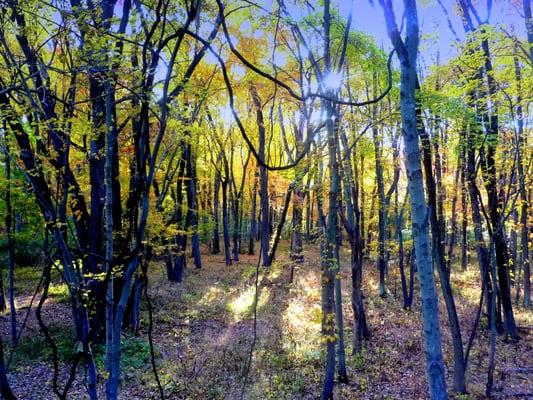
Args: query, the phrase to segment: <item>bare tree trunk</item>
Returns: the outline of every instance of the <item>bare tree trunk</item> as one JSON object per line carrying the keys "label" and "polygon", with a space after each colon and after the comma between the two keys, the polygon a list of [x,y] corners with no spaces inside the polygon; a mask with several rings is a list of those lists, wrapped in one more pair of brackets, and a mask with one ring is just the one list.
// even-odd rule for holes
{"label": "bare tree trunk", "polygon": [[401,96],[400,105],[402,117],[402,127],[404,142],[404,156],[408,178],[408,186],[412,215],[412,221],[413,239],[420,283],[428,380],[429,386],[429,393],[432,400],[447,399],[445,373],[441,349],[441,339],[438,315],[438,299],[434,280],[429,229],[429,212],[425,199],[419,147],[416,105],[416,87],[417,75],[416,64],[418,52],[419,33],[416,0],[404,0],[406,24],[406,37],[402,40],[396,21],[391,0],[379,0],[384,11],[388,32],[400,60],[401,66]]}
{"label": "bare tree trunk", "polygon": [[[517,170],[521,204],[520,208],[521,248],[520,260],[523,271],[524,291],[524,304],[527,308],[531,306],[531,286],[530,273],[528,219],[528,200],[523,157],[522,152],[525,144],[524,135],[524,119],[521,94],[522,89],[521,84],[521,70],[517,56],[514,56],[515,76],[518,91],[516,111],[517,122],[517,126],[516,155]],[[533,25],[531,18],[531,9],[529,4],[529,24]],[[530,0],[524,0],[524,9],[526,9],[526,3]],[[533,33],[528,31],[528,38],[530,33],[533,37]],[[530,43],[533,42],[533,38],[530,38]],[[533,55],[533,43],[531,50]],[[530,28],[533,30],[533,27],[528,26]]]}
{"label": "bare tree trunk", "polygon": [[193,153],[192,145],[191,143],[192,139],[190,138],[191,132],[188,132],[185,147],[185,151],[186,175],[187,179],[186,190],[187,202],[186,229],[191,229],[192,231],[191,244],[195,267],[199,269],[202,267],[200,251],[200,246],[198,232],[198,210],[197,191],[196,162],[196,157]]}
{"label": "bare tree trunk", "polygon": [[462,214],[461,219],[461,267],[463,271],[467,269],[468,265],[468,230],[467,232],[468,224],[467,201],[468,190],[466,180],[466,157],[465,144],[461,148],[461,192],[461,210]]}
{"label": "bare tree trunk", "polygon": [[229,216],[227,196],[227,187],[228,183],[227,181],[227,177],[222,180],[222,197],[223,201],[222,202],[223,208],[222,212],[223,220],[223,237],[224,247],[225,261],[226,265],[232,265],[230,247],[229,221]]}
{"label": "bare tree trunk", "polygon": [[351,295],[351,304],[354,315],[353,338],[353,350],[354,354],[360,353],[362,349],[362,341],[370,336],[365,313],[362,290],[363,242],[361,235],[359,200],[359,190],[358,177],[354,177],[351,164],[350,151],[347,138],[343,131],[339,131],[343,146],[343,173],[344,182],[343,186],[344,202],[346,206],[346,219],[344,222],[345,227],[348,234],[351,247],[351,282],[352,286]]}
{"label": "bare tree trunk", "polygon": [[220,253],[219,223],[219,197],[221,181],[220,174],[218,171],[216,174],[214,187],[213,200],[213,221],[212,244],[212,254],[216,254]]}
{"label": "bare tree trunk", "polygon": [[[5,170],[6,178],[5,199],[6,207],[5,224],[7,237],[8,255],[8,294],[10,313],[11,340],[14,347],[17,342],[17,323],[14,284],[15,252],[14,229],[13,231],[14,221],[14,212],[11,201],[11,162],[9,152],[9,147],[6,141],[5,148]],[[2,284],[2,295],[3,293],[3,282]]]}
{"label": "bare tree trunk", "polygon": [[[387,236],[387,207],[385,195],[382,160],[382,152],[381,145],[382,141],[377,128],[372,129],[375,154],[376,184],[378,195],[378,248],[377,265],[379,273],[379,295],[383,298],[387,297],[387,292],[385,284],[385,276],[387,268],[387,263],[385,251]],[[377,116],[376,106],[373,106],[373,119],[375,120]]]}
{"label": "bare tree trunk", "polygon": [[256,218],[257,196],[257,192],[258,174],[257,171],[254,175],[254,180],[252,192],[251,206],[250,217],[250,225],[248,243],[248,254],[252,256],[255,252],[254,248],[255,246],[255,238],[257,234]]}
{"label": "bare tree trunk", "polygon": [[290,186],[285,197],[283,208],[280,217],[280,219],[276,227],[271,247],[269,248],[268,255],[268,265],[270,266],[274,260],[276,251],[281,235],[290,203],[290,201],[293,190]]}
{"label": "bare tree trunk", "polygon": [[[265,166],[259,166],[260,180],[260,217],[260,232],[262,265],[265,267],[269,267],[268,260],[269,241],[270,229],[269,203],[268,184],[268,172]],[[259,145],[258,152],[261,159],[265,160],[265,144],[266,142],[265,133],[266,135],[261,101],[256,89],[253,85],[250,90],[256,111],[256,115],[259,137]]]}
{"label": "bare tree trunk", "polygon": [[533,20],[531,8],[531,0],[523,0],[523,6],[525,23],[527,31],[527,35],[529,46],[530,59],[533,64]]}
{"label": "bare tree trunk", "polygon": [[[433,173],[432,164],[432,149],[429,136],[421,119],[422,111],[420,107],[420,103],[417,103],[417,112],[419,131],[419,135],[421,140],[424,172],[427,193],[428,205],[428,209],[431,231],[433,259],[440,278],[442,293],[446,306],[453,346],[454,354],[454,373],[453,377],[454,385],[454,391],[461,393],[466,393],[466,384],[465,377],[466,367],[464,359],[464,354],[461,330],[449,277],[451,271],[446,267],[445,254],[445,239],[444,235],[445,225],[444,221],[439,219],[438,211],[437,186]],[[419,88],[418,81],[417,82],[417,88]]]}

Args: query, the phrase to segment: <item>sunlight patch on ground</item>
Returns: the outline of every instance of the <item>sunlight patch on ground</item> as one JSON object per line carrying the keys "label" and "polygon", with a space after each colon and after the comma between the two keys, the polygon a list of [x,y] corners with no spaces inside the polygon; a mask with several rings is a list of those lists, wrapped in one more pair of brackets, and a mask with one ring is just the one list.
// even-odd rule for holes
{"label": "sunlight patch on ground", "polygon": [[[240,295],[228,303],[228,307],[229,311],[233,314],[235,321],[239,321],[246,316],[250,316],[253,310],[254,299],[255,295],[255,286],[251,285],[241,292]],[[264,287],[260,289],[260,290],[257,308],[258,311],[262,309],[269,301],[271,295],[271,291],[269,287]]]}
{"label": "sunlight patch on ground", "polygon": [[270,267],[268,275],[269,279],[273,280],[277,279],[281,277],[284,271],[284,265],[278,262],[274,262]]}
{"label": "sunlight patch on ground", "polygon": [[209,289],[203,296],[199,301],[199,305],[204,306],[208,306],[218,301],[224,296],[224,292],[221,288],[213,286],[209,288]]}
{"label": "sunlight patch on ground", "polygon": [[320,286],[318,285],[316,273],[307,273],[302,276],[302,270],[298,271],[297,287],[291,290],[292,295],[283,314],[284,336],[283,346],[285,350],[293,359],[306,360],[315,360],[320,358],[321,354],[321,347],[320,343],[321,335],[321,325]]}
{"label": "sunlight patch on ground", "polygon": [[48,295],[56,301],[59,302],[68,302],[70,297],[70,295],[69,290],[67,284],[61,283],[57,283],[59,284],[50,284],[48,291]]}

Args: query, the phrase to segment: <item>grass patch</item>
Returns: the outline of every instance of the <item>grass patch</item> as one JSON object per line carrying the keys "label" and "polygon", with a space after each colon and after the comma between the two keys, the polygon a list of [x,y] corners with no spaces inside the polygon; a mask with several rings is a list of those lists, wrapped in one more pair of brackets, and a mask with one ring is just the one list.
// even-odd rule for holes
{"label": "grass patch", "polygon": [[55,284],[51,283],[49,287],[48,293],[50,297],[51,298],[60,303],[68,303],[70,300],[70,294],[68,286],[64,283],[59,283]]}
{"label": "grass patch", "polygon": [[[150,349],[149,342],[143,338],[132,336],[126,336],[122,338],[121,354],[121,358],[120,362],[122,371],[126,373],[145,369],[150,367]],[[105,371],[105,345],[99,344],[93,347],[95,362],[98,370]],[[156,348],[156,357],[159,355]]]}
{"label": "grass patch", "polygon": [[[13,356],[13,361],[14,365],[19,366],[29,365],[39,360],[51,360],[52,356],[52,350],[44,335],[40,334],[27,337],[22,336]],[[74,359],[75,351],[75,345],[74,332],[69,328],[52,324],[48,329],[57,346],[58,358],[60,362],[70,361]]]}

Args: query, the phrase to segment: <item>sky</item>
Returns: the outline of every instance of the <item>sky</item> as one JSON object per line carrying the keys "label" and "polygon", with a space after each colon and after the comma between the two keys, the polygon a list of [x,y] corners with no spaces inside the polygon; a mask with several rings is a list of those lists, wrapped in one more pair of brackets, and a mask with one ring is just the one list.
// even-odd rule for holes
{"label": "sky", "polygon": [[[441,60],[447,60],[455,54],[455,38],[449,28],[447,18],[437,0],[417,0],[420,30],[423,39],[420,48],[421,57],[428,63],[434,62],[438,52]],[[378,0],[374,0],[374,6],[370,4],[369,0],[350,0],[346,1],[338,0],[337,3],[342,13],[347,16],[352,6],[353,14],[353,29],[360,30],[369,34],[375,38],[377,44],[386,49],[391,48],[390,41],[387,35],[383,14]],[[526,33],[524,21],[515,7],[511,4],[511,0],[494,0],[493,9],[489,23],[496,25],[504,25],[510,31],[512,26],[520,37],[525,37]],[[461,40],[465,38],[461,20],[456,11],[456,0],[440,0],[447,11],[454,29]],[[485,0],[473,1],[482,19],[486,17],[486,4]],[[393,0],[396,16],[399,20],[403,9],[401,0]]]}

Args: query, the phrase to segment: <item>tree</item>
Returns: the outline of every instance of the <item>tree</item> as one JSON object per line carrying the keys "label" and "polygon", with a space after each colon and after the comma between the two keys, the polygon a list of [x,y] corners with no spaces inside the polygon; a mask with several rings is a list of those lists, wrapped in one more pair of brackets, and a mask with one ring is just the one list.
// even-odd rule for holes
{"label": "tree", "polygon": [[401,95],[400,104],[402,116],[402,130],[411,209],[413,238],[419,277],[425,338],[425,345],[429,391],[431,399],[447,399],[447,394],[441,348],[441,340],[437,304],[438,300],[433,273],[429,227],[428,208],[425,200],[418,138],[416,105],[417,57],[418,53],[419,33],[416,0],[404,0],[406,23],[406,36],[403,40],[397,26],[393,6],[391,0],[380,0],[380,4],[383,10],[388,33],[401,64]]}

